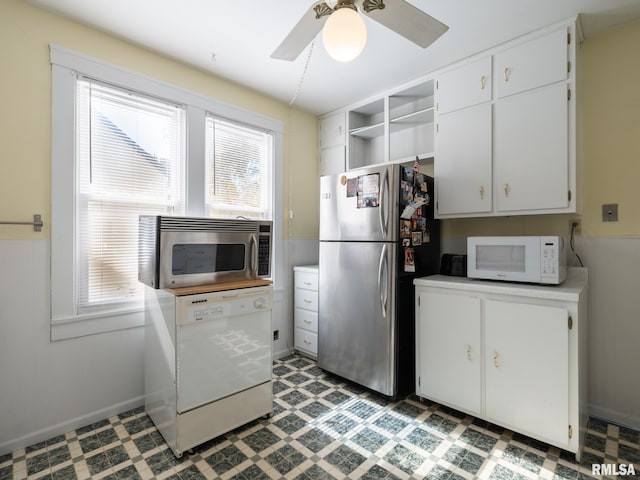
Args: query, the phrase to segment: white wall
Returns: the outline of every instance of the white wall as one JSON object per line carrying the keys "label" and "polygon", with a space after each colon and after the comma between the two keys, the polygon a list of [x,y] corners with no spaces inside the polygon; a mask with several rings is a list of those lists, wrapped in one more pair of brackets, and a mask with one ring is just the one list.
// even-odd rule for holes
{"label": "white wall", "polygon": [[[0,240],[0,455],[67,432],[144,404],[144,331],[142,327],[54,342],[50,342],[50,289],[49,272],[50,242],[46,240]],[[280,330],[281,340],[274,343],[274,359],[292,353],[292,321],[289,290],[274,291],[274,327]],[[294,260],[306,263],[314,261],[314,249],[302,246],[284,247],[292,251]],[[286,278],[283,285],[289,285],[292,281]]]}
{"label": "white wall", "polygon": [[40,441],[143,404],[143,329],[139,328],[50,343],[49,286],[49,240],[0,240],[0,389],[0,454]]}

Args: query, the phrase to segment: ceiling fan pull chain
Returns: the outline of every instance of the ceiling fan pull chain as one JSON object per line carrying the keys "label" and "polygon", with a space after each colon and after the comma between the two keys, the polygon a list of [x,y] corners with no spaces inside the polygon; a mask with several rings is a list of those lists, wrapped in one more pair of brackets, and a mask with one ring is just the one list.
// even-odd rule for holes
{"label": "ceiling fan pull chain", "polygon": [[309,65],[313,50],[315,43],[315,39],[310,43],[309,51],[301,77],[296,90],[294,94],[289,103],[289,106],[292,106],[299,94],[301,90]]}

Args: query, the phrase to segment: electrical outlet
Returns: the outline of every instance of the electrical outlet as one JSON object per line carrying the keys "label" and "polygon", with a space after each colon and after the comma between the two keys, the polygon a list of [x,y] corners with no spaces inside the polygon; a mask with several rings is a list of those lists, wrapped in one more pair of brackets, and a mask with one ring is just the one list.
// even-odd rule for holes
{"label": "electrical outlet", "polygon": [[273,341],[277,341],[279,338],[279,330],[274,330],[273,333]]}
{"label": "electrical outlet", "polygon": [[602,204],[602,222],[618,222],[618,204]]}
{"label": "electrical outlet", "polygon": [[579,218],[571,218],[569,221],[569,234],[571,235],[572,231],[574,235],[577,234],[581,233],[581,219]]}

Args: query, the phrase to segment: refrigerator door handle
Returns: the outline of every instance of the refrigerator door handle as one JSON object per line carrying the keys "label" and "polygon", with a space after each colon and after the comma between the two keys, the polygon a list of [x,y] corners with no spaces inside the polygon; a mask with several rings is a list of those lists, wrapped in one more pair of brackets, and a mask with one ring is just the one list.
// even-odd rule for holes
{"label": "refrigerator door handle", "polygon": [[378,276],[378,288],[380,296],[380,302],[382,315],[383,319],[387,317],[388,289],[388,272],[387,249],[387,245],[384,245],[382,249],[380,258]]}
{"label": "refrigerator door handle", "polygon": [[383,238],[387,239],[388,233],[389,206],[389,202],[387,198],[389,190],[389,169],[385,169],[383,179],[381,183],[380,196],[379,218],[380,222],[381,231],[383,235]]}

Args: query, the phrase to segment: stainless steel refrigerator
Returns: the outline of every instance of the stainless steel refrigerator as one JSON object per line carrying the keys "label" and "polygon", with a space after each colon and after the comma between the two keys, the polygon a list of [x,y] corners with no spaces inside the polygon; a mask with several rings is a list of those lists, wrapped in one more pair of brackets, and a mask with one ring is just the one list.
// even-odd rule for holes
{"label": "stainless steel refrigerator", "polygon": [[418,172],[417,165],[407,167],[396,165],[366,168],[320,177],[319,318],[318,329],[318,364],[320,368],[395,399],[415,391],[414,277],[439,273],[440,239],[439,221],[433,219],[433,179]]}

